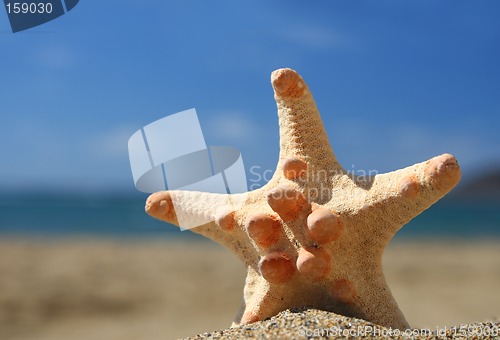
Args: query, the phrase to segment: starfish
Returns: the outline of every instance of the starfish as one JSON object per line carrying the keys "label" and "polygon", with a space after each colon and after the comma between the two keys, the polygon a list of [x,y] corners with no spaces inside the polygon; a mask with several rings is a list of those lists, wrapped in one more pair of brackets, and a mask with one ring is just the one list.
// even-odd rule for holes
{"label": "starfish", "polygon": [[[460,181],[461,173],[456,159],[451,154],[444,154],[406,168],[387,173],[361,177],[349,173],[339,164],[331,147],[313,96],[301,76],[291,68],[274,70],[271,79],[278,110],[280,137],[280,154],[276,172],[268,183],[259,189],[242,194],[221,194],[187,191],[163,191],[152,194],[146,202],[146,212],[156,218],[179,226],[178,214],[197,220],[202,217],[209,222],[191,229],[196,233],[203,235],[229,249],[238,256],[247,268],[243,304],[232,325],[247,324],[271,317],[289,308],[309,307],[360,318],[387,327],[406,329],[409,325],[392,295],[385,279],[382,268],[383,251],[391,239],[401,227],[449,192]],[[245,203],[236,207],[226,202],[241,200]]]}

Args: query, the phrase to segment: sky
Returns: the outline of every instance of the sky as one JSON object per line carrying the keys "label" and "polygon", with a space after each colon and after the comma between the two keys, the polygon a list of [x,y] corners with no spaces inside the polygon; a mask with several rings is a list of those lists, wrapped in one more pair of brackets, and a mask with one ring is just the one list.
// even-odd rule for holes
{"label": "sky", "polygon": [[72,11],[46,24],[15,34],[11,32],[6,12],[0,7],[0,190],[135,191],[129,164],[127,143],[130,136],[140,128],[162,117],[195,107],[208,145],[233,146],[241,151],[250,181],[257,180],[248,170],[262,174],[275,168],[278,158],[278,124],[270,77],[271,71],[283,67],[293,68],[303,76],[315,98],[332,145],[339,160],[347,170],[387,172],[417,163],[446,152],[454,154],[461,165],[465,179],[500,166],[500,2],[495,0],[475,2],[462,0],[420,1],[383,0],[377,1],[238,1],[82,0]]}

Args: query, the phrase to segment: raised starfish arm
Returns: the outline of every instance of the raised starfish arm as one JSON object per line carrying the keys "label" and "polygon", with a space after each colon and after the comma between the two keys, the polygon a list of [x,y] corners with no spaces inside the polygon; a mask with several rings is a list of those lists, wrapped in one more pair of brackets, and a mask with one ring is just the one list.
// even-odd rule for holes
{"label": "raised starfish arm", "polygon": [[379,228],[372,232],[382,232],[386,234],[387,243],[401,227],[436,202],[450,191],[459,182],[461,175],[460,168],[454,156],[446,153],[424,162],[413,165],[409,167],[388,173],[375,176],[374,180],[366,197],[366,205],[376,205],[387,213],[375,212],[380,220],[370,223],[371,228]]}
{"label": "raised starfish arm", "polygon": [[341,168],[330,145],[321,117],[313,97],[307,85],[300,75],[295,71],[289,68],[285,68],[274,71],[271,76],[271,80],[277,105],[280,131],[280,164],[277,166],[282,166],[283,161],[294,158],[298,158],[307,163],[310,169]]}

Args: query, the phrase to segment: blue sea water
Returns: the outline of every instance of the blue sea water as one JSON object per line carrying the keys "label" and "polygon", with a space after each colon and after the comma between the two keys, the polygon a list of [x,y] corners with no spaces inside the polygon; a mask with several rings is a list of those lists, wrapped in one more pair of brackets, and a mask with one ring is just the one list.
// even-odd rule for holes
{"label": "blue sea water", "polygon": [[[147,195],[136,194],[118,195],[96,195],[84,196],[35,194],[19,196],[11,195],[0,196],[0,237],[9,235],[20,236],[69,236],[80,235],[87,236],[168,238],[178,237],[198,240],[200,237],[189,231],[179,231],[177,227],[153,219],[144,212],[144,203]],[[424,237],[468,238],[473,237],[500,237],[500,201],[449,200],[443,199],[403,227],[397,235],[397,239]]]}

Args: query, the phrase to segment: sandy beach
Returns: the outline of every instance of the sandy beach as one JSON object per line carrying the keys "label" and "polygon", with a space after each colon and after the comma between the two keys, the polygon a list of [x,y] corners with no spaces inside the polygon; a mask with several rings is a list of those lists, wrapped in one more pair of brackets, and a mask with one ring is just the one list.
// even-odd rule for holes
{"label": "sandy beach", "polygon": [[[37,240],[3,238],[0,242],[0,339],[167,339],[191,336],[228,327],[240,303],[245,271],[234,256],[224,249],[209,242],[170,240],[107,240],[77,239]],[[384,256],[384,268],[389,285],[407,319],[413,327],[433,328],[491,320],[500,316],[500,243],[494,240],[484,241],[399,241],[391,243]]]}

